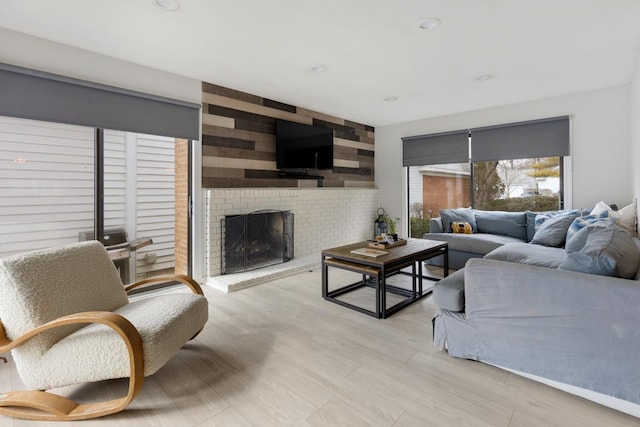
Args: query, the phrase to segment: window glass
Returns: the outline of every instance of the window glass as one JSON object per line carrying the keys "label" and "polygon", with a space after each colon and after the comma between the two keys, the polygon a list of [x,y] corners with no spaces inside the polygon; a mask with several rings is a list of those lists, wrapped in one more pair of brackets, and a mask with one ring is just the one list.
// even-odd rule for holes
{"label": "window glass", "polygon": [[520,211],[529,210],[538,211],[559,209],[561,181],[560,176],[560,157],[505,160],[473,163],[474,171],[474,183],[473,187],[474,195],[474,208],[484,210]]}
{"label": "window glass", "polygon": [[410,223],[411,237],[421,237],[429,231],[429,218],[439,216],[439,210],[450,208],[470,207],[470,188],[471,182],[470,165],[466,163],[449,164],[409,167],[409,186],[410,190],[409,199]]}
{"label": "window glass", "polygon": [[[556,210],[561,208],[561,157],[538,158],[422,166],[412,166],[408,168],[410,237],[419,238],[429,231],[429,219],[438,216],[440,210],[450,208],[471,207],[482,210],[521,211],[529,210],[536,211]],[[473,179],[471,172],[473,166]]]}

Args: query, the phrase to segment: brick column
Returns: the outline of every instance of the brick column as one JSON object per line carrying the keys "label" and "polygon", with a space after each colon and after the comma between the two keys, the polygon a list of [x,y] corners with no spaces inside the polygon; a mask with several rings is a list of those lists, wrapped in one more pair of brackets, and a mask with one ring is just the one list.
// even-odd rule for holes
{"label": "brick column", "polygon": [[188,182],[189,178],[188,161],[188,140],[184,139],[176,139],[175,142],[175,273],[180,274],[188,274]]}

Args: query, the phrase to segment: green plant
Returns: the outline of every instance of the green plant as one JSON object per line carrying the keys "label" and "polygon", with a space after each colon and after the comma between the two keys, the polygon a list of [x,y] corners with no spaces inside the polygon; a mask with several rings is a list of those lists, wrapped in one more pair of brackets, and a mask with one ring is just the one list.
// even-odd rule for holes
{"label": "green plant", "polygon": [[429,219],[412,217],[410,218],[411,228],[411,238],[423,238],[425,234],[429,232]]}
{"label": "green plant", "polygon": [[424,234],[429,232],[429,220],[431,217],[431,210],[426,208],[421,202],[416,202],[411,205],[410,228],[410,237],[415,238],[423,238]]}
{"label": "green plant", "polygon": [[497,199],[488,201],[483,209],[488,210],[496,210],[516,212],[528,210],[537,211],[555,210],[559,209],[559,203],[558,196],[534,196],[532,197],[516,197],[505,199]]}
{"label": "green plant", "polygon": [[401,219],[399,218],[393,218],[388,215],[385,214],[382,219],[383,219],[383,221],[387,226],[388,234],[396,234],[396,223]]}

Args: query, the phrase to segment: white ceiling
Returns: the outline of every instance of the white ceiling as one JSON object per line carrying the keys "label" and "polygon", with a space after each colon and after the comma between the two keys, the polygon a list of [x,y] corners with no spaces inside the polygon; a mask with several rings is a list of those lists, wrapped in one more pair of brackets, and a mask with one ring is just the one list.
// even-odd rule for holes
{"label": "white ceiling", "polygon": [[[182,0],[179,12],[162,11],[149,0],[0,0],[0,26],[87,50],[367,124],[377,126],[621,84],[631,81],[640,42],[640,0],[296,0]],[[432,31],[419,30],[419,24],[426,17],[439,17],[443,25]],[[495,77],[485,82],[474,79],[485,73]],[[327,70],[318,74],[310,69],[323,64]],[[385,97],[398,97],[396,102],[385,102]]]}

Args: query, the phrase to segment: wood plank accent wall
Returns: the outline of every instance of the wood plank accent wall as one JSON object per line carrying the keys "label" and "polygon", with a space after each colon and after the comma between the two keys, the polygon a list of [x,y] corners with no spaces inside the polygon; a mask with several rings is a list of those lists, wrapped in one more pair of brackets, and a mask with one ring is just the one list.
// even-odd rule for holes
{"label": "wood plank accent wall", "polygon": [[[309,187],[374,187],[374,127],[334,117],[242,92],[203,82],[202,115],[203,188]],[[314,171],[310,173],[324,177],[324,179],[294,179],[280,177],[276,165],[275,119],[280,119],[334,129],[334,169],[330,171]]]}

